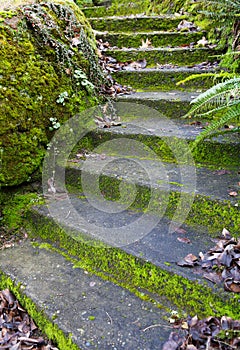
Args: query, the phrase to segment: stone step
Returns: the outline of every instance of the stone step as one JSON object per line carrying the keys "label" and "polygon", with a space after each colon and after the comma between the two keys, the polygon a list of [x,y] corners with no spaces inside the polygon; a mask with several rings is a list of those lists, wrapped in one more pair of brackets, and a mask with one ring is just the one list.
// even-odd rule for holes
{"label": "stone step", "polygon": [[[239,197],[231,197],[229,193],[238,190],[239,175],[237,170],[219,172],[205,168],[197,168],[194,163],[189,165],[178,163],[167,163],[155,154],[155,159],[142,159],[153,156],[154,152],[147,149],[146,144],[132,139],[121,138],[106,142],[96,148],[96,153],[90,153],[89,158],[85,161],[70,160],[67,165],[65,181],[68,188],[75,193],[85,193],[87,198],[97,196],[106,198],[113,209],[115,204],[108,201],[118,201],[120,208],[128,208],[157,216],[160,220],[163,215],[175,222],[183,222],[196,230],[208,232],[208,234],[218,234],[225,226],[233,233],[238,233],[240,221],[238,203]],[[183,150],[187,145],[182,145]],[[130,152],[134,147],[134,151]],[[108,154],[116,154],[111,156]]]}
{"label": "stone step", "polygon": [[202,62],[215,62],[216,60],[217,51],[213,49],[205,48],[191,48],[187,47],[183,48],[177,47],[179,48],[126,48],[122,49],[114,48],[110,48],[102,51],[104,55],[113,57],[119,62],[129,62],[141,60],[146,60],[146,68],[156,67],[158,64],[162,65],[166,64],[184,66],[193,66]]}
{"label": "stone step", "polygon": [[[165,91],[174,90],[202,92],[214,85],[213,80],[213,76],[209,76],[208,73],[213,73],[216,71],[213,69],[205,69],[184,67],[166,68],[162,68],[149,68],[134,70],[136,69],[128,70],[123,70],[111,73],[112,75],[117,81],[119,83],[123,85],[127,85],[138,91]],[[186,79],[192,75],[200,76],[199,78],[187,81],[181,85],[175,85],[180,81]]]}
{"label": "stone step", "polygon": [[108,42],[112,46],[116,46],[120,48],[124,47],[129,48],[138,48],[142,45],[142,41],[146,42],[147,39],[150,40],[153,47],[174,47],[184,45],[188,45],[192,43],[196,43],[206,34],[202,32],[191,32],[187,33],[179,32],[152,31],[153,32],[144,32],[132,33],[116,32],[118,33],[110,32],[96,32],[95,34],[97,39],[102,39],[103,42]]}
{"label": "stone step", "polygon": [[[169,231],[170,221],[164,218],[160,222],[153,216],[143,215],[141,219],[138,213],[128,210],[117,212],[106,210],[105,203],[97,202],[93,203],[77,197],[68,195],[65,199],[60,197],[48,198],[47,204],[33,208],[27,217],[27,223],[32,235],[51,243],[55,249],[64,254],[67,259],[74,262],[75,268],[83,269],[122,286],[137,294],[141,298],[152,301],[156,305],[163,308],[178,309],[192,315],[198,314],[199,317],[212,315],[213,309],[215,315],[238,316],[238,298],[223,291],[222,286],[217,286],[205,281],[202,275],[192,270],[181,267],[175,263],[190,253],[198,255],[199,251],[205,252],[213,243],[206,231],[195,231],[184,225],[185,232],[184,236],[189,239],[189,244],[182,243],[178,238],[181,233]],[[81,274],[76,275],[76,270],[64,270],[64,264],[60,261],[54,264],[46,279],[51,281],[51,292],[57,293],[57,301],[53,311],[61,316],[61,312],[56,312],[63,305],[67,305],[69,317],[77,319],[78,329],[86,329],[86,335],[81,330],[82,336],[78,335],[80,341],[89,341],[89,328],[91,339],[94,343],[101,340],[93,338],[93,333],[99,335],[98,330],[94,332],[95,327],[91,328],[89,324],[89,316],[95,317],[96,323],[100,320],[105,335],[103,316],[107,311],[111,318],[114,328],[117,316],[115,320],[115,303],[122,302],[108,281],[109,289],[99,288],[99,280],[93,275],[91,280],[85,281]],[[36,259],[32,263],[31,275],[28,268],[26,274],[29,282],[40,275],[44,281],[43,273],[36,276],[39,266],[45,266],[46,270],[53,264],[38,254],[34,254]],[[133,297],[123,308],[119,307],[120,316],[125,315],[127,321],[135,323],[135,305],[131,314],[130,304],[136,305]],[[24,268],[17,258],[12,258],[14,266],[10,269],[5,257],[4,269],[14,276],[14,270],[21,274]],[[72,313],[72,309],[58,285],[66,280],[67,292],[73,291],[72,301],[76,312]],[[153,310],[152,324],[161,324],[162,314],[158,315],[156,309],[148,305],[146,315]],[[93,286],[94,281],[98,290],[98,297],[103,299],[104,307],[98,298],[94,301],[89,298],[88,294]],[[111,333],[105,338],[101,339],[103,346],[99,346],[100,349],[110,349],[104,344],[112,338],[115,344],[115,336]],[[128,349],[155,349],[155,345],[148,347],[145,342],[143,346],[127,346]],[[86,298],[87,308],[77,292],[80,288]],[[123,324],[119,322],[119,326],[124,334],[128,327],[128,323]],[[68,330],[73,328],[67,318]],[[163,333],[159,330],[158,337],[164,337]],[[49,293],[44,293],[45,297],[50,300]],[[36,289],[45,291],[45,288],[39,288],[39,282]],[[154,335],[145,340],[156,339]],[[138,338],[139,333],[136,329],[135,337]],[[106,316],[106,323],[111,320]],[[62,319],[58,318],[57,322],[61,323]],[[150,324],[148,319],[144,326]],[[129,337],[132,337],[131,326]],[[113,208],[117,209],[113,201]],[[24,254],[24,259],[29,261]],[[130,298],[127,292],[126,297]]]}
{"label": "stone step", "polygon": [[109,13],[109,11],[107,7],[105,6],[95,6],[91,7],[85,7],[81,8],[81,10],[87,18],[93,17],[94,18],[101,17],[114,15],[114,13]]}
{"label": "stone step", "polygon": [[200,94],[192,92],[186,92],[174,90],[173,91],[163,92],[136,92],[131,94],[123,95],[118,96],[117,100],[120,102],[125,102],[136,103],[141,105],[145,105],[151,108],[155,109],[168,118],[178,118],[184,115],[188,112],[190,108],[189,103]]}
{"label": "stone step", "polygon": [[[10,249],[1,250],[0,254],[1,264],[1,270],[6,276],[10,276],[16,285],[22,284],[21,292],[22,298],[27,298],[33,301],[42,318],[48,319],[54,327],[51,333],[49,325],[45,330],[49,337],[55,341],[60,350],[93,349],[107,350],[112,349],[127,349],[131,350],[142,349],[159,349],[168,338],[170,333],[170,324],[166,319],[169,314],[165,310],[150,302],[140,299],[133,293],[109,281],[103,279],[84,268],[74,268],[74,264],[58,253],[42,247],[34,247],[29,241]],[[62,331],[66,338],[59,340],[57,336],[57,329]],[[4,275],[0,273],[1,283]],[[28,311],[31,313],[33,307]],[[42,324],[47,323],[42,320]]]}
{"label": "stone step", "polygon": [[84,13],[86,17],[90,18],[91,17],[101,17],[110,16],[123,15],[127,15],[145,13],[147,10],[147,6],[143,6],[146,5],[141,1],[133,1],[135,2],[131,2],[126,5],[126,3],[119,3],[111,4],[111,2],[108,3],[104,6],[98,6],[81,8],[81,9]]}
{"label": "stone step", "polygon": [[[191,145],[196,138],[204,129],[204,123],[182,119],[169,119],[160,112],[143,104],[117,102],[115,106],[118,118],[120,118],[122,125],[108,128],[95,128],[87,133],[78,143],[79,147],[91,151],[102,144],[115,138],[119,139],[126,138],[133,139],[142,142],[152,149],[154,153],[158,157],[163,161],[172,162],[176,162],[175,154],[169,149],[170,142],[176,151],[186,145],[187,149]],[[229,132],[216,137],[208,138],[199,143],[192,153],[195,164],[216,169],[222,168],[235,169],[239,167],[239,154],[240,146],[238,134]],[[134,149],[130,148],[133,155],[129,154],[130,157],[135,157]],[[183,161],[184,159],[184,151],[183,153]]]}
{"label": "stone step", "polygon": [[186,16],[164,15],[158,16],[154,16],[136,15],[134,16],[114,16],[110,17],[90,18],[88,19],[93,29],[98,31],[125,32],[133,32],[146,31],[144,32],[160,31],[164,30],[165,31],[171,30],[176,31],[179,23],[184,19],[186,19]]}

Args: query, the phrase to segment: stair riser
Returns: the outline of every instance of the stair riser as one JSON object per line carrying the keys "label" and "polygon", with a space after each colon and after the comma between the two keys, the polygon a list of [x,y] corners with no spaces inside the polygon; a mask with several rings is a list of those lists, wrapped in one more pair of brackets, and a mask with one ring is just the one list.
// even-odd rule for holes
{"label": "stair riser", "polygon": [[130,2],[127,7],[126,4],[116,4],[116,3],[111,6],[110,7],[110,3],[106,5],[106,7],[102,6],[98,6],[89,8],[83,8],[81,9],[87,18],[94,18],[108,16],[117,16],[135,14],[146,12],[144,11],[148,9],[146,5],[145,9],[142,2]]}
{"label": "stair riser", "polygon": [[[186,224],[194,229],[204,228],[209,233],[217,237],[224,227],[228,227],[233,234],[237,234],[239,229],[240,221],[238,208],[233,205],[230,201],[222,201],[214,200],[206,196],[196,195],[190,210],[184,222]],[[182,209],[180,213],[180,221],[186,204],[180,204],[180,196],[181,186],[176,190],[168,190],[167,188],[168,184],[162,184],[163,189],[154,189],[154,194],[150,191],[153,189],[145,185],[135,185],[137,196],[136,194],[135,200],[129,208],[131,210],[135,210],[146,213],[148,208],[149,201],[151,200],[151,213],[162,218],[161,206],[166,206],[166,210],[164,214],[167,218],[171,219],[178,208],[182,206]],[[119,185],[124,182],[127,183],[127,180],[122,181],[113,176],[103,174],[99,176],[99,187],[102,194],[107,200],[114,201],[119,200]],[[83,189],[81,183],[81,170],[76,168],[66,168],[66,184],[70,191],[83,193]],[[88,172],[88,183],[96,183],[96,174]],[[190,203],[191,199],[187,193],[183,193],[186,203]],[[176,185],[170,185],[170,187],[179,187]],[[124,199],[121,203],[125,204]],[[96,195],[94,192],[90,195]]]}
{"label": "stair riser", "polygon": [[187,45],[191,43],[195,43],[202,38],[203,34],[202,32],[185,33],[171,32],[166,32],[159,34],[153,34],[151,33],[147,34],[143,33],[135,34],[134,33],[130,34],[119,33],[115,34],[114,33],[102,34],[97,34],[96,37],[97,39],[101,39],[105,42],[109,42],[110,46],[116,46],[120,48],[125,47],[139,48],[142,44],[142,40],[146,41],[147,39],[150,40],[153,47],[160,47],[169,46],[173,47],[176,46]]}
{"label": "stair riser", "polygon": [[187,101],[182,101],[174,100],[176,101],[160,100],[153,100],[147,99],[143,100],[143,99],[139,100],[139,99],[133,97],[131,98],[121,98],[121,95],[118,99],[118,101],[125,102],[134,103],[147,106],[155,109],[164,115],[165,117],[170,118],[177,118],[182,116],[186,114],[189,110],[189,102]]}
{"label": "stair riser", "polygon": [[206,90],[212,86],[213,82],[212,77],[202,77],[198,79],[188,81],[183,85],[176,86],[176,83],[188,77],[193,74],[197,74],[193,71],[191,74],[189,71],[184,72],[184,71],[179,72],[173,71],[167,71],[159,69],[159,70],[150,71],[146,70],[124,71],[120,71],[112,74],[119,84],[130,86],[138,91],[165,91],[176,90],[176,89],[184,91],[196,91],[200,92]]}
{"label": "stair riser", "polygon": [[[116,131],[109,129],[104,129],[110,131],[103,131],[99,130],[95,132],[94,131],[90,132],[76,145],[76,149],[84,149],[92,152],[97,147],[106,142],[114,139],[125,138],[133,139],[142,143],[153,150],[154,154],[162,161],[165,162],[176,163],[176,159],[164,138],[153,135],[135,134],[131,134],[121,133],[121,129]],[[203,166],[215,169],[223,168],[234,169],[238,169],[239,165],[239,161],[240,147],[239,143],[227,143],[227,141],[221,143],[216,140],[206,140],[199,144],[192,155],[195,162],[198,166]],[[174,142],[174,149],[182,149],[183,143],[187,141],[189,145],[193,140],[177,138],[178,137],[165,137],[169,142]],[[132,157],[138,157],[133,151]],[[121,116],[124,117],[124,113],[123,110]]]}
{"label": "stair riser", "polygon": [[216,58],[212,56],[217,54],[213,50],[203,49],[190,50],[182,49],[183,50],[165,49],[167,50],[139,51],[128,51],[110,50],[104,51],[104,55],[110,56],[114,58],[119,62],[129,62],[141,60],[146,59],[147,63],[147,67],[155,67],[159,64],[167,64],[180,65],[184,66],[193,65],[206,61],[215,62]]}
{"label": "stair riser", "polygon": [[176,30],[178,25],[182,19],[181,17],[177,18],[172,17],[154,18],[135,17],[131,18],[115,19],[103,18],[95,19],[90,17],[89,21],[94,30],[102,31],[123,32],[127,32],[142,31],[146,32],[151,31],[158,31],[165,30],[163,31],[172,30]]}

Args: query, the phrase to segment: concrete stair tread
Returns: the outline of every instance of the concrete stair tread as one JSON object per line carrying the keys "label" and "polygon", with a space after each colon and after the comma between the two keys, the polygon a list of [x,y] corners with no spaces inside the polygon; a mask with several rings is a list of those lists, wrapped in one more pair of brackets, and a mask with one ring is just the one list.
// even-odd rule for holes
{"label": "concrete stair tread", "polygon": [[166,15],[151,16],[147,16],[143,14],[138,15],[122,16],[91,17],[88,19],[94,30],[103,31],[107,30],[110,31],[119,31],[120,27],[120,30],[125,32],[140,31],[145,30],[143,31],[162,30],[176,30],[178,25],[182,19],[186,19],[186,16]]}
{"label": "concrete stair tread", "polygon": [[134,92],[131,94],[127,94],[119,96],[118,95],[118,100],[124,100],[122,101],[129,100],[140,100],[138,101],[145,100],[164,100],[173,101],[183,101],[190,102],[200,94],[196,92],[187,92],[176,90],[172,90],[174,91],[166,91],[168,92],[161,91],[153,92],[155,91],[149,92]]}
{"label": "concrete stair tread", "polygon": [[[212,238],[207,232],[205,227],[199,226],[198,232],[186,225],[182,225],[182,229],[184,233],[178,232],[179,226],[178,222],[173,222],[165,217],[159,218],[152,215],[143,215],[141,222],[146,224],[140,231],[138,221],[142,214],[128,209],[114,213],[106,210],[105,203],[100,199],[94,197],[90,197],[86,200],[73,194],[68,194],[68,198],[64,199],[52,198],[47,201],[47,205],[34,208],[32,210],[42,217],[47,217],[54,214],[54,218],[74,240],[87,239],[105,244],[110,247],[117,247],[129,254],[140,258],[167,271],[177,274],[193,281],[205,281],[204,277],[192,270],[177,265],[185,256],[191,253],[197,256],[200,251],[204,252],[214,245]],[[189,239],[189,244],[184,244],[178,240],[178,237],[185,237]],[[172,231],[171,224],[177,229]],[[210,282],[209,286],[214,286]]]}
{"label": "concrete stair tread", "polygon": [[210,52],[214,53],[216,50],[203,47],[157,47],[158,48],[154,47],[142,48],[141,47],[137,48],[118,48],[112,47],[114,48],[109,48],[102,51],[105,52],[144,52],[148,53],[153,52],[185,52],[185,51],[189,52],[193,52],[197,51],[202,52],[200,51],[206,52]]}
{"label": "concrete stair tread", "polygon": [[[158,64],[167,64],[191,66],[195,66],[204,62],[206,64],[210,62],[216,62],[216,58],[217,52],[215,49],[205,48],[179,47],[169,48],[171,47],[143,48],[114,48],[109,48],[102,51],[104,55],[110,56],[114,58],[119,62],[128,62],[141,60],[145,60],[147,67],[155,66]],[[217,67],[217,64],[214,65]]]}
{"label": "concrete stair tread", "polygon": [[[218,71],[214,68],[204,67],[200,68],[196,67],[181,66],[173,65],[169,68],[167,64],[164,64],[157,67],[159,68],[154,67],[141,69],[135,69],[131,67],[124,70],[120,70],[112,73],[112,75],[116,81],[121,84],[131,86],[134,90],[141,91],[167,91],[179,89],[181,91],[192,91],[200,93],[206,90],[214,85],[212,73],[216,73]],[[186,81],[184,84],[176,85],[179,81],[186,79],[192,75],[199,75],[199,78]]]}
{"label": "concrete stair tread", "polygon": [[202,38],[206,34],[203,32],[190,32],[184,33],[176,31],[168,31],[160,30],[162,31],[140,32],[128,32],[100,31],[95,31],[95,35],[97,39],[101,39],[110,43],[111,46],[124,47],[139,47],[142,45],[142,41],[147,39],[151,41],[152,46],[157,47],[168,47],[183,46],[188,44],[195,43]]}
{"label": "concrete stair tread", "polygon": [[145,105],[158,111],[163,115],[169,118],[173,118],[175,119],[183,116],[189,111],[190,107],[189,103],[196,97],[200,94],[199,93],[174,90],[166,92],[162,91],[153,92],[155,91],[149,92],[134,92],[130,94],[125,94],[117,96],[117,101],[122,102],[127,102]]}
{"label": "concrete stair tread", "polygon": [[137,19],[175,19],[179,19],[180,22],[182,19],[186,19],[186,16],[184,15],[165,14],[159,15],[153,15],[137,14],[133,14],[135,15],[123,16],[115,16],[97,17],[91,17],[87,19],[92,20],[114,20]]}
{"label": "concrete stair tread", "polygon": [[[143,350],[158,349],[169,337],[169,323],[164,319],[166,312],[149,302],[139,299],[132,293],[108,281],[102,279],[79,268],[73,268],[73,264],[57,253],[44,249],[34,248],[29,241],[10,249],[0,251],[1,270],[17,283],[21,283],[24,287],[24,292],[47,317],[67,335],[71,335],[71,339],[81,349],[99,349],[103,350],[116,349]],[[144,332],[145,328],[155,324],[162,324],[158,327],[153,327]]]}
{"label": "concrete stair tread", "polygon": [[152,30],[151,32],[147,31],[138,31],[130,33],[129,32],[115,31],[107,31],[109,30],[104,31],[94,30],[94,33],[97,35],[102,35],[106,34],[113,35],[119,36],[117,35],[122,35],[127,37],[132,36],[134,37],[138,35],[145,35],[149,36],[154,35],[160,35],[175,36],[173,35],[185,36],[186,38],[192,34],[203,35],[206,33],[204,32],[199,31],[193,32],[170,31],[160,30]]}
{"label": "concrete stair tread", "polygon": [[[204,130],[203,126],[190,121],[183,118],[179,119],[173,119],[169,120],[163,116],[159,115],[159,118],[153,117],[151,119],[150,111],[147,106],[144,110],[142,118],[141,118],[140,114],[138,118],[136,116],[139,111],[135,110],[135,114],[132,121],[130,119],[127,121],[127,117],[128,116],[124,117],[124,113],[128,113],[131,115],[132,110],[130,109],[136,106],[129,106],[129,110],[127,109],[128,105],[119,106],[119,112],[121,113],[122,125],[118,127],[106,128],[102,129],[102,132],[110,133],[114,135],[118,134],[123,135],[143,135],[155,137],[156,136],[162,138],[166,137],[173,138],[177,138],[187,140],[195,140],[198,135]],[[239,136],[235,134],[224,134],[211,138],[217,143],[223,143],[235,145],[240,145]]]}
{"label": "concrete stair tread", "polygon": [[[161,190],[193,194],[215,200],[223,201],[227,201],[233,205],[237,205],[238,201],[238,197],[230,197],[229,192],[237,190],[240,177],[237,170],[223,172],[215,170],[211,170],[206,168],[195,168],[194,166],[180,165],[163,162],[159,159],[142,159],[134,158],[134,152],[131,159],[127,154],[120,150],[118,156],[113,156],[107,155],[107,149],[104,149],[104,157],[99,154],[91,154],[87,160],[87,165],[83,160],[76,163],[68,161],[68,169],[72,169],[79,170],[79,178],[81,178],[81,171],[88,172],[98,176],[103,175],[138,185]],[[196,188],[194,188],[194,180],[196,183]],[[108,152],[111,153],[111,147]],[[196,181],[195,179],[195,171],[196,173]],[[114,148],[114,153],[117,151]],[[99,152],[102,151],[100,147]]]}
{"label": "concrete stair tread", "polygon": [[201,68],[195,67],[181,66],[177,66],[177,65],[172,68],[165,67],[164,65],[161,67],[155,67],[139,69],[123,70],[116,72],[119,73],[126,73],[130,72],[130,73],[134,72],[139,73],[145,72],[143,73],[158,72],[170,73],[175,74],[183,72],[183,73],[196,74],[207,73],[211,73],[215,72],[215,69],[211,68]]}

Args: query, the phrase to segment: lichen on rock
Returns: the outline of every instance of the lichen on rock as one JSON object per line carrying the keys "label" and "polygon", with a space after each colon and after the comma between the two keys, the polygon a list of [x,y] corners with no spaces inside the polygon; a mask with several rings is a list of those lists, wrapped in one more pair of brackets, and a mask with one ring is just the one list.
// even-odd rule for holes
{"label": "lichen on rock", "polygon": [[54,129],[77,113],[98,103],[101,95],[101,86],[106,83],[104,75],[99,67],[94,38],[90,25],[78,7],[71,1],[54,0],[41,2],[40,4],[26,4],[13,9],[0,12],[0,105],[1,109],[0,124],[0,186],[8,186],[17,185],[30,180],[34,173],[38,170],[44,156],[47,144],[53,135]]}

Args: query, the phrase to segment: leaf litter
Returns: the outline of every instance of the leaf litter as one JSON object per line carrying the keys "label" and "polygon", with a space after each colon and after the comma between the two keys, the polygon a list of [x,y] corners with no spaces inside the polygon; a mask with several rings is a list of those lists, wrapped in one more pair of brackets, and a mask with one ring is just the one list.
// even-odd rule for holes
{"label": "leaf litter", "polygon": [[59,350],[44,336],[43,336],[34,322],[30,317],[24,308],[23,309],[16,298],[8,288],[4,290],[0,291],[0,349],[19,350],[29,350],[33,349],[44,350]]}
{"label": "leaf litter", "polygon": [[235,238],[231,236],[228,230],[224,228],[222,232],[221,238],[215,241],[216,245],[205,253],[200,252],[198,258],[192,254],[188,254],[185,258],[178,262],[178,266],[189,267],[199,267],[198,272],[202,273],[203,277],[212,282],[218,284],[222,283],[226,291],[237,293],[240,293],[240,239]]}
{"label": "leaf litter", "polygon": [[176,318],[173,326],[174,330],[170,333],[169,338],[164,344],[162,350],[227,350],[240,349],[240,320],[233,320],[232,318],[224,316],[220,317],[210,317],[203,319],[198,319],[197,314],[193,317],[189,316],[185,319]]}
{"label": "leaf litter", "polygon": [[[232,318],[224,316],[220,317],[216,317],[210,316],[204,319],[198,319],[197,314],[193,317],[188,316],[186,319],[182,319],[176,314],[168,320],[173,324],[174,331],[170,332],[169,339],[164,344],[162,350],[225,350],[240,349],[240,320],[233,320]],[[221,237],[215,241],[215,246],[204,253],[200,252],[198,257],[191,253],[184,257],[177,265],[200,269],[204,277],[214,283],[222,283],[226,291],[236,293],[240,293],[240,240],[231,236],[229,231],[224,228]]]}

